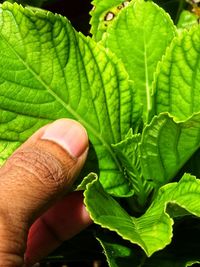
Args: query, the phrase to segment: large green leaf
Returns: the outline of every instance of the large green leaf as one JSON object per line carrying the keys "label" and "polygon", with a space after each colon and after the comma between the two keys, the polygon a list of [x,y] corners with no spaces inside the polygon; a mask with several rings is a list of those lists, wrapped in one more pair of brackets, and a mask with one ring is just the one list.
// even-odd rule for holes
{"label": "large green leaf", "polygon": [[[102,182],[109,192],[118,195],[125,195],[129,193],[129,187],[128,182],[124,177],[122,168],[112,149],[110,144],[120,141],[130,128],[132,113],[132,99],[127,75],[121,63],[112,55],[102,47],[93,42],[90,38],[86,38],[80,34],[76,33],[66,18],[49,12],[20,7],[16,4],[4,3],[0,8],[0,111],[0,160],[1,164],[9,155],[37,129],[43,125],[58,118],[69,117],[80,121],[86,128],[98,159],[98,165]],[[96,171],[93,166],[91,164],[90,171]]]}
{"label": "large green leaf", "polygon": [[151,123],[145,128],[143,132],[142,139],[140,147],[141,153],[141,159],[142,172],[144,176],[147,180],[150,179],[154,182],[159,185],[169,182],[186,162],[194,153],[200,146],[200,113],[194,115],[190,118],[183,122],[177,122],[168,114],[164,113],[154,117]]}
{"label": "large green leaf", "polygon": [[[96,180],[89,184],[85,193],[85,203],[92,219],[98,224],[113,231],[116,231],[120,236],[129,241],[140,246],[145,251],[148,256],[150,256],[155,252],[162,249],[167,245],[171,243],[172,237],[172,227],[174,222],[172,218],[174,213],[168,205],[171,204],[176,205],[176,210],[184,210],[191,214],[200,217],[200,207],[199,203],[200,193],[200,180],[186,173],[181,180],[177,183],[168,184],[160,188],[156,197],[145,214],[138,218],[131,217],[115,200],[104,191],[100,183]],[[179,216],[187,214],[179,212]]]}
{"label": "large green leaf", "polygon": [[155,81],[155,110],[156,114],[167,111],[181,120],[186,119],[194,113],[200,111],[200,100],[199,96],[200,92],[200,27],[195,25],[191,30],[187,31],[186,30],[181,32],[178,37],[174,38],[162,61],[159,65],[157,71],[157,75]]}
{"label": "large green leaf", "polygon": [[122,60],[129,74],[131,80],[133,80],[137,93],[139,103],[143,106],[143,116],[144,122],[148,121],[149,113],[152,107],[152,85],[153,77],[158,61],[160,61],[168,46],[176,33],[175,26],[167,13],[162,9],[152,2],[146,2],[142,0],[137,0],[132,2],[125,8],[121,11],[111,26],[109,26],[103,40],[103,44],[110,49]]}

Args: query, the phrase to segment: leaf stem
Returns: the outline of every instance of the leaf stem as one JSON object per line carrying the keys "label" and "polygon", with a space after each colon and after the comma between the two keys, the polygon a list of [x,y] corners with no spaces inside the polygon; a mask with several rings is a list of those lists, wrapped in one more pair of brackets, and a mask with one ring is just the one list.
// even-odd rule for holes
{"label": "leaf stem", "polygon": [[152,106],[152,102],[151,89],[149,83],[149,76],[147,62],[147,57],[146,40],[145,35],[143,36],[144,44],[144,57],[145,73],[145,79],[146,97],[147,110],[146,115],[145,123],[148,123],[149,118],[149,114],[151,110]]}

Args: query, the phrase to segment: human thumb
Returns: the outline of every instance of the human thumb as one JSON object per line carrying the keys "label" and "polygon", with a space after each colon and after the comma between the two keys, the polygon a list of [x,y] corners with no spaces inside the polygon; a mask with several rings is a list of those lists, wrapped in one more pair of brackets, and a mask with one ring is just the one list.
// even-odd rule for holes
{"label": "human thumb", "polygon": [[0,266],[9,267],[15,267],[22,266],[26,244],[28,231],[32,223],[55,202],[64,196],[70,188],[81,169],[86,158],[88,147],[88,139],[86,131],[79,123],[69,119],[60,119],[40,129],[21,146],[7,161],[0,170]]}

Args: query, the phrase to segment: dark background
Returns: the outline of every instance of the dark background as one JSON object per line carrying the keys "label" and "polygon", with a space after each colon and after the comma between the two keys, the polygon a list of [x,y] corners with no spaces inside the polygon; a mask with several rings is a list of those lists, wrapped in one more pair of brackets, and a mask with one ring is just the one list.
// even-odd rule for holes
{"label": "dark background", "polygon": [[90,34],[89,33],[90,26],[89,25],[90,16],[89,15],[90,10],[92,9],[91,0],[56,0],[49,4],[44,5],[43,8],[50,10],[55,13],[57,13],[65,16],[69,19],[76,30],[80,31],[86,35]]}

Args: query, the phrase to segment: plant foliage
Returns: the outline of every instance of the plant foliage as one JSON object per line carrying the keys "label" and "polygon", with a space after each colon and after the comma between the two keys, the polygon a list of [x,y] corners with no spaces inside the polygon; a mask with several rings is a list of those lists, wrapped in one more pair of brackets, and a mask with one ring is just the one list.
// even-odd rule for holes
{"label": "plant foliage", "polygon": [[[91,148],[84,172],[91,173],[82,182],[77,189],[85,189],[85,204],[94,222],[113,233],[106,236],[104,230],[99,230],[97,237],[105,252],[110,267],[140,266],[190,266],[200,260],[200,256],[194,251],[200,244],[195,241],[193,251],[189,249],[183,257],[174,255],[169,246],[180,247],[185,243],[173,240],[173,225],[175,235],[182,221],[200,217],[200,187],[198,161],[194,154],[198,155],[200,143],[200,28],[197,22],[197,15],[182,11],[177,28],[167,12],[151,1],[136,0],[132,1],[93,0],[94,8],[91,14],[91,38],[75,31],[70,23],[66,18],[47,11],[5,2],[0,7],[0,161],[2,165],[13,151],[41,126],[59,118],[66,117],[76,119],[84,125],[88,132],[91,144]],[[195,225],[189,222],[192,233]],[[191,171],[190,164],[194,173],[182,173]]]}

